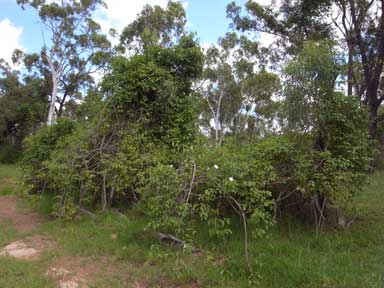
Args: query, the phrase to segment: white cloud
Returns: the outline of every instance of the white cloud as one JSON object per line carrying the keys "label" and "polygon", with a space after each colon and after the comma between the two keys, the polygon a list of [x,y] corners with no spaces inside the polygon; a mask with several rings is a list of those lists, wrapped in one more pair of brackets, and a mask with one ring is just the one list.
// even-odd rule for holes
{"label": "white cloud", "polygon": [[[136,19],[137,14],[141,12],[145,5],[150,5],[152,6],[157,5],[166,8],[168,0],[128,0],[124,1],[118,0],[105,0],[107,8],[102,8],[98,10],[95,16],[96,20],[101,26],[104,33],[108,33],[110,28],[116,29],[119,33],[126,26],[130,23]],[[181,1],[185,10],[188,8],[188,1]]]}
{"label": "white cloud", "polygon": [[19,49],[24,50],[20,42],[21,35],[23,31],[23,27],[17,27],[7,18],[5,18],[0,21],[0,34],[3,40],[0,46],[0,58],[2,58],[8,62],[11,63],[11,57],[13,52],[15,48]]}

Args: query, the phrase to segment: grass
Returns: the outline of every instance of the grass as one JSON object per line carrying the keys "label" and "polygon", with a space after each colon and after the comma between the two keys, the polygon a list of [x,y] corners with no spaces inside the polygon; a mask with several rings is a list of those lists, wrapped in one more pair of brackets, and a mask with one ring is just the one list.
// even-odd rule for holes
{"label": "grass", "polygon": [[0,179],[7,178],[16,178],[20,175],[19,172],[20,172],[17,167],[16,165],[12,164],[0,164]]}
{"label": "grass", "polygon": [[0,287],[9,288],[38,288],[47,287],[45,288],[55,287],[53,281],[48,278],[44,276],[44,271],[38,263],[21,261],[17,261],[10,259],[4,258],[0,258]]}
{"label": "grass", "polygon": [[[291,221],[281,224],[274,228],[269,238],[253,242],[251,246],[254,247],[254,264],[260,277],[259,282],[259,287],[342,287],[348,288],[359,287],[384,287],[384,174],[376,174],[371,176],[371,183],[360,194],[356,199],[356,205],[359,211],[358,217],[353,225],[347,229],[343,230],[322,232],[317,238],[313,229],[301,226]],[[237,275],[241,273],[240,269],[242,245],[238,238],[234,237],[221,247],[221,252],[230,255],[229,268],[231,275]]]}
{"label": "grass", "polygon": [[[46,277],[45,277],[43,269],[44,265],[40,262],[29,263],[24,261],[17,261],[10,259],[0,257],[0,288],[22,288],[29,287],[27,288],[55,287],[53,281]],[[8,165],[0,164],[0,195],[6,195],[11,194],[15,191],[16,185],[16,181],[19,175],[19,172],[15,165]],[[1,247],[14,240],[19,236],[10,223],[0,222],[0,247]]]}
{"label": "grass", "polygon": [[[70,222],[59,220],[46,222],[39,229],[39,233],[50,235],[57,243],[57,249],[44,257],[36,266],[29,263],[0,259],[0,287],[53,287],[51,281],[43,275],[52,260],[62,257],[81,257],[96,262],[101,261],[110,272],[102,273],[94,278],[94,287],[135,287],[133,283],[144,283],[150,287],[249,287],[249,277],[244,271],[243,242],[239,232],[228,239],[210,240],[202,228],[196,246],[201,247],[204,253],[191,253],[162,245],[149,233],[143,231],[145,220],[130,212],[125,216],[112,212],[102,215],[98,215],[96,221],[86,217]],[[274,227],[267,238],[250,242],[251,256],[256,275],[250,287],[273,288],[271,287],[292,288],[298,287],[325,288],[350,288],[359,287],[380,288],[384,287],[384,176],[380,173],[370,176],[371,182],[355,200],[359,214],[353,225],[347,229],[335,231],[331,230],[321,233],[317,238],[312,228],[303,226],[293,221],[286,221]],[[15,237],[15,232],[9,227],[5,231],[1,225],[0,245]],[[43,213],[49,213],[52,200],[44,197],[44,201],[38,202],[38,210]],[[0,172],[1,177],[15,176],[14,172]],[[12,165],[7,169],[0,166],[0,171],[11,171]]]}
{"label": "grass", "polygon": [[0,164],[0,195],[8,195],[13,193],[15,189],[16,183],[16,181],[19,176],[19,171],[16,166],[17,165],[7,164]]}

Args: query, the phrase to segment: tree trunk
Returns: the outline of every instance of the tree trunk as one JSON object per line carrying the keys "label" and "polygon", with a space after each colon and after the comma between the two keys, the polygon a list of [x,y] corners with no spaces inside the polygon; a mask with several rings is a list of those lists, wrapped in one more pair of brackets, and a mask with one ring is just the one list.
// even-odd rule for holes
{"label": "tree trunk", "polygon": [[381,103],[378,99],[378,94],[379,82],[375,81],[369,85],[366,92],[367,106],[369,114],[369,135],[372,140],[377,140],[377,135],[378,115],[378,111]]}
{"label": "tree trunk", "polygon": [[107,199],[106,182],[106,176],[104,173],[103,177],[102,192],[101,198],[102,210],[104,212],[105,212],[107,207]]}
{"label": "tree trunk", "polygon": [[348,96],[352,96],[353,92],[352,88],[353,86],[353,51],[352,47],[349,47],[348,52],[348,88],[347,94]]}
{"label": "tree trunk", "polygon": [[57,77],[54,72],[52,76],[52,82],[53,86],[50,105],[48,116],[47,123],[48,127],[49,126],[53,125],[55,122],[55,109],[58,90],[58,84]]}
{"label": "tree trunk", "polygon": [[379,106],[371,103],[369,103],[369,115],[370,119],[369,128],[369,133],[370,137],[372,140],[376,140],[377,138],[378,114],[378,110]]}
{"label": "tree trunk", "polygon": [[219,123],[215,115],[214,123],[215,121],[215,142],[217,147],[219,144],[218,145],[219,141],[219,134],[218,136],[219,128]]}
{"label": "tree trunk", "polygon": [[67,95],[68,94],[64,94],[64,95],[61,101],[59,101],[59,107],[57,115],[57,117],[61,117],[62,115],[63,110],[65,102]]}

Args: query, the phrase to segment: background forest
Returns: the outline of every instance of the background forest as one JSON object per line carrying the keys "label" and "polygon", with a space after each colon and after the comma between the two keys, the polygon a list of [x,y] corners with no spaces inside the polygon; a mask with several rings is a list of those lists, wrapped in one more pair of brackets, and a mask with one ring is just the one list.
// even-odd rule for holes
{"label": "background forest", "polygon": [[[249,0],[244,7],[229,2],[226,11],[232,25],[214,46],[200,47],[199,36],[186,30],[186,11],[180,2],[170,0],[166,8],[148,5],[121,32],[111,29],[110,35],[104,35],[93,16],[102,0],[67,0],[63,1],[17,0],[21,9],[36,9],[48,40],[39,53],[28,53],[15,49],[11,63],[1,62],[0,95],[0,163],[19,163],[23,192],[38,201],[49,198],[53,216],[74,222],[78,214],[92,215],[114,211],[133,213],[143,221],[141,229],[185,248],[197,244],[202,230],[210,241],[220,241],[235,236],[241,238],[242,265],[236,266],[252,285],[259,283],[258,263],[253,262],[257,250],[250,239],[268,239],[271,229],[288,221],[311,231],[313,239],[330,230],[349,229],[360,215],[356,204],[371,174],[383,167],[384,121],[383,101],[384,29],[384,3],[378,0],[282,0],[268,6]],[[264,45],[259,41],[260,32],[274,35],[271,45]]]}

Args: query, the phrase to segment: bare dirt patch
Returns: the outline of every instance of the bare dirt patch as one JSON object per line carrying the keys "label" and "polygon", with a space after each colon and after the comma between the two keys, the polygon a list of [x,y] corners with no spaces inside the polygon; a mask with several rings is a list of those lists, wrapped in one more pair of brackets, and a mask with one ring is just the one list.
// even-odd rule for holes
{"label": "bare dirt patch", "polygon": [[20,209],[17,204],[19,200],[17,196],[0,196],[0,223],[4,222],[11,223],[18,233],[28,233],[32,231],[41,221],[41,217],[36,213],[29,211],[26,209]]}
{"label": "bare dirt patch", "polygon": [[27,246],[24,242],[20,241],[16,241],[6,246],[2,249],[0,251],[0,256],[10,256],[19,259],[29,259],[36,256],[39,252],[35,249]]}
{"label": "bare dirt patch", "polygon": [[38,259],[40,255],[44,252],[52,249],[55,247],[55,243],[51,240],[49,238],[38,235],[28,237],[18,241],[13,242],[4,247],[0,249],[0,256],[8,256],[24,260],[34,260]]}
{"label": "bare dirt patch", "polygon": [[92,283],[95,278],[100,278],[100,276],[106,276],[106,277],[115,275],[116,271],[116,266],[111,264],[111,260],[106,257],[99,257],[96,259],[89,257],[68,257],[70,256],[60,258],[52,262],[46,273],[46,275],[56,280],[59,284],[60,288],[72,287],[85,288]]}
{"label": "bare dirt patch", "polygon": [[71,281],[80,282],[84,282],[84,283],[93,278],[101,272],[101,265],[95,261],[85,257],[64,257],[58,259],[51,264],[46,274],[51,277],[61,282],[67,282]]}

